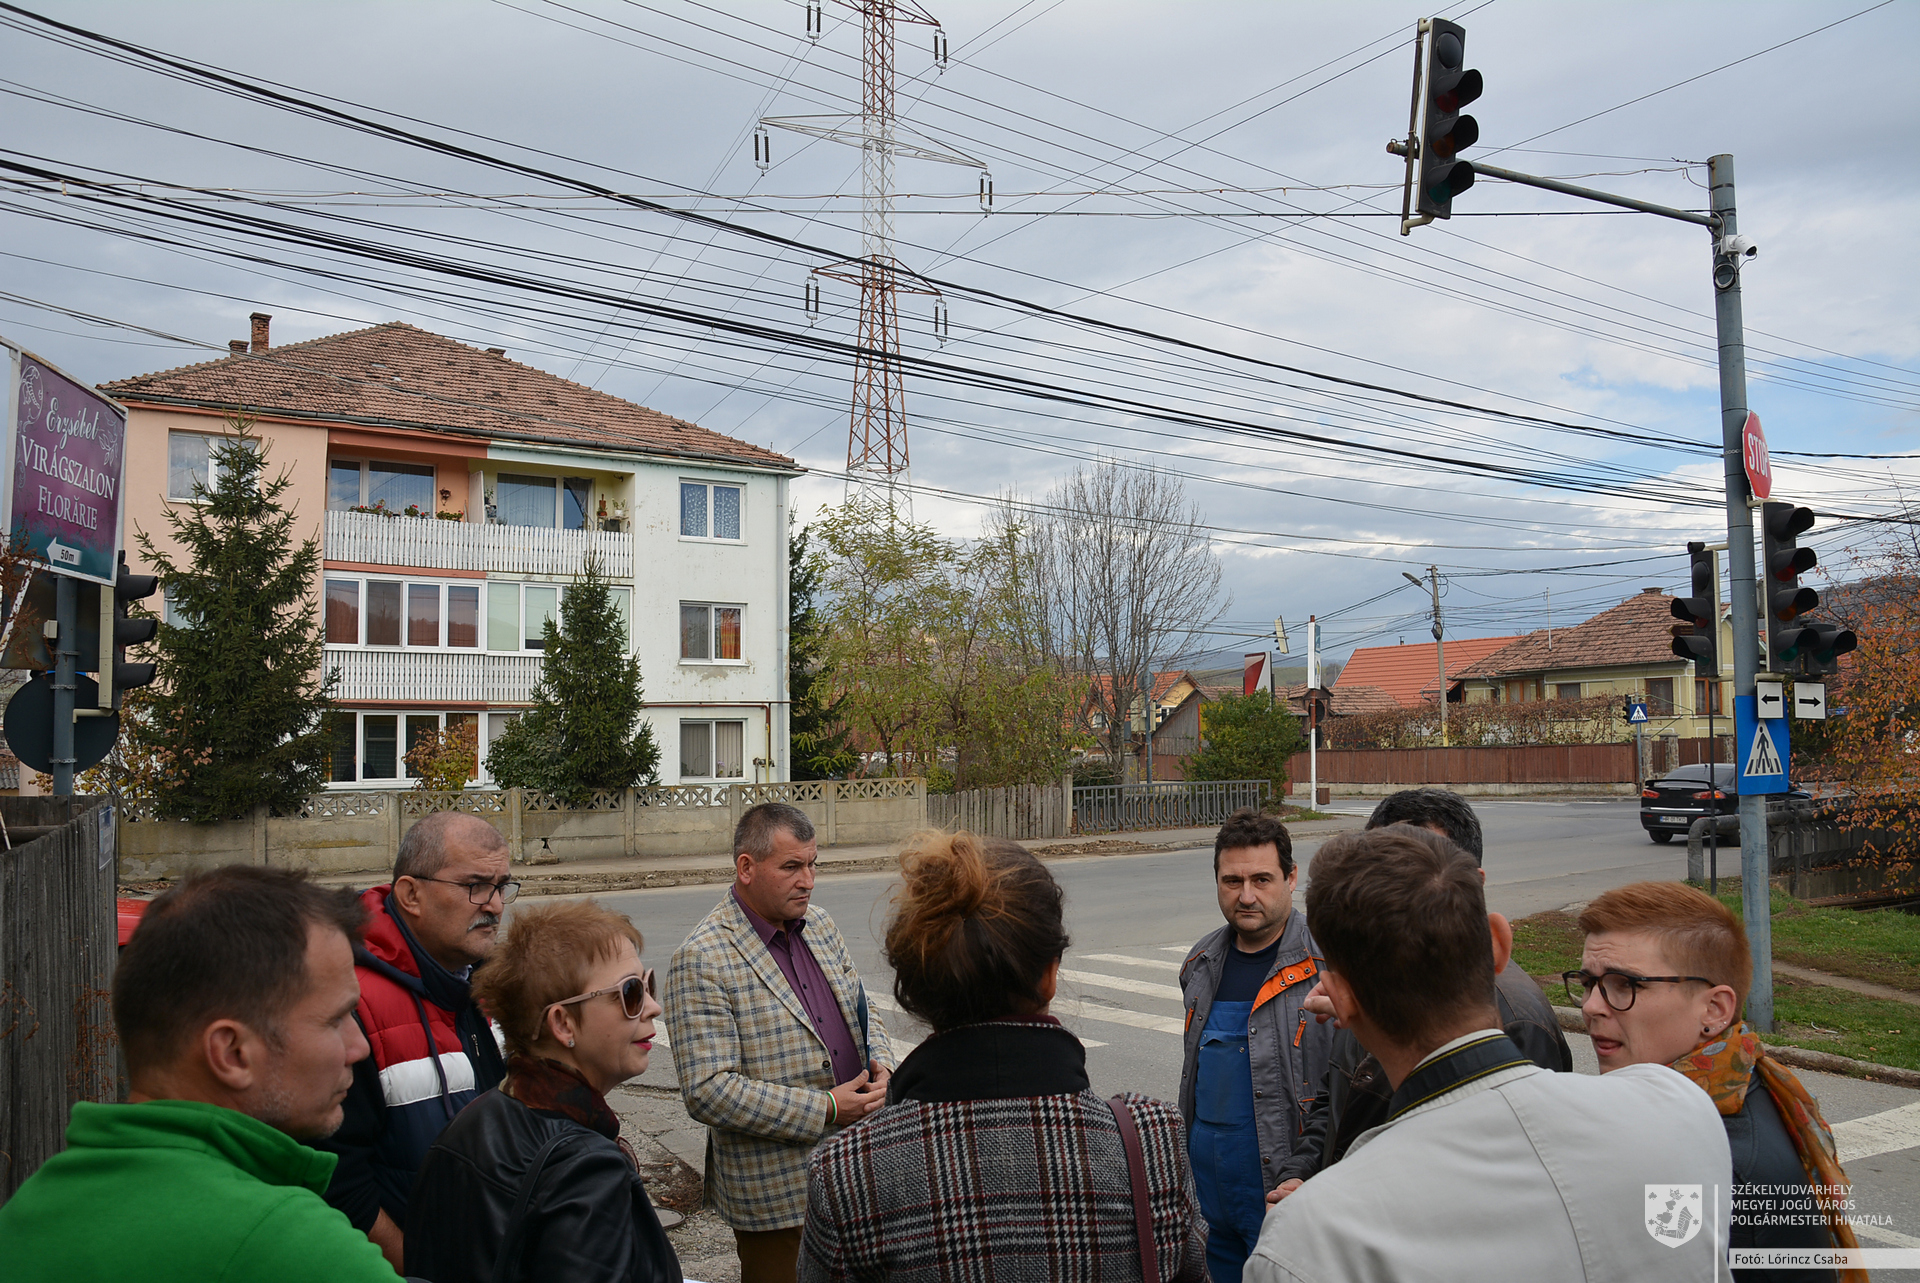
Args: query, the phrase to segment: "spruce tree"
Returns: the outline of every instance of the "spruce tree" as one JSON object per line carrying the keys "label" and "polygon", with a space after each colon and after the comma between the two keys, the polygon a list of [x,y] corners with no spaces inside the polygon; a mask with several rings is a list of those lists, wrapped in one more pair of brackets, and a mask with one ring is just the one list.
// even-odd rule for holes
{"label": "spruce tree", "polygon": [[243,416],[228,420],[234,434],[212,445],[217,480],[211,489],[196,482],[193,502],[171,506],[166,516],[182,561],[139,531],[137,543],[160,577],[177,623],[162,622],[152,645],[158,673],[146,711],[129,719],[128,738],[160,764],[153,787],[158,810],[169,818],[206,822],[239,818],[262,802],[282,814],[296,809],[326,781],[331,745],[325,722],[334,679],[323,673],[324,641],[314,595],[321,555],[317,540],[294,541],[296,513],[281,502],[292,482],[286,472],[266,480],[267,449]]}
{"label": "spruce tree", "polygon": [[788,681],[790,705],[790,775],[793,780],[827,779],[846,772],[856,759],[847,744],[849,732],[841,715],[845,695],[823,703],[821,652],[827,623],[814,603],[823,571],[809,555],[809,530],[803,527],[789,539],[789,636]]}
{"label": "spruce tree", "polygon": [[651,727],[639,718],[645,706],[637,657],[632,653],[613,603],[609,584],[596,558],[588,557],[583,577],[564,591],[558,623],[549,618],[544,625],[544,658],[529,709],[494,742],[487,759],[490,772],[502,787],[534,788],[574,805],[586,802],[593,792],[656,783],[659,752]]}

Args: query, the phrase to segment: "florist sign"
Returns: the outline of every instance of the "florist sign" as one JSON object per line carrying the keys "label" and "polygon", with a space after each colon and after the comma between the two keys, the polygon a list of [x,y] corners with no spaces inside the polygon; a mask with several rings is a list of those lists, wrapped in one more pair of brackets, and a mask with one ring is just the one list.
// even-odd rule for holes
{"label": "florist sign", "polygon": [[5,350],[11,372],[6,443],[5,528],[12,537],[24,535],[29,550],[57,572],[112,585],[115,581],[121,538],[121,492],[126,415],[120,406],[30,354],[10,347]]}

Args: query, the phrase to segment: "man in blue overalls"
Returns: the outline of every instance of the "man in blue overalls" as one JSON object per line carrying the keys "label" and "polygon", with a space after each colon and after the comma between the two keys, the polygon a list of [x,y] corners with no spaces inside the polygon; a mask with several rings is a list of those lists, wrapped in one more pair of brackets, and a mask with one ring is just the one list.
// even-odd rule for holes
{"label": "man in blue overalls", "polygon": [[1213,1283],[1239,1283],[1242,1267],[1257,1240],[1266,1210],[1265,1195],[1297,1139],[1327,1064],[1332,1028],[1312,1019],[1301,1004],[1317,979],[1320,961],[1302,912],[1292,908],[1297,876],[1289,834],[1278,820],[1242,809],[1217,834],[1214,861],[1216,891],[1226,925],[1197,943],[1180,971],[1186,1020],[1180,1106],[1189,1130],[1190,1156],[1202,1207],[1209,1224],[1209,1271]]}

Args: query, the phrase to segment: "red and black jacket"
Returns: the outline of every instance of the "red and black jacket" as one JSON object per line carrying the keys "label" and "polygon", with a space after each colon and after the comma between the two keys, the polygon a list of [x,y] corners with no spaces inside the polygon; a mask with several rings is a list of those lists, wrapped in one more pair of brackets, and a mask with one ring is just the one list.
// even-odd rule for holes
{"label": "red and black jacket", "polygon": [[449,1121],[476,1096],[498,1085],[506,1072],[500,1046],[488,1021],[470,999],[467,977],[449,972],[427,955],[389,905],[390,885],[366,890],[360,897],[370,916],[363,945],[356,949],[356,971],[362,994],[356,1014],[372,1052],[354,1067],[354,1082],[345,1100],[343,1125],[318,1146],[340,1157],[325,1198],[363,1232],[371,1229],[382,1209],[404,1232],[408,1194],[427,1151]]}

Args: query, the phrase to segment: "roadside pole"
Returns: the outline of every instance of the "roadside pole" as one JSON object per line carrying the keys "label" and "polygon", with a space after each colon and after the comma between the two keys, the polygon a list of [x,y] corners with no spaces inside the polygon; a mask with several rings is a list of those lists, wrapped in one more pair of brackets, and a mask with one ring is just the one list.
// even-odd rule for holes
{"label": "roadside pole", "polygon": [[1316,616],[1310,615],[1307,627],[1308,645],[1308,686],[1310,785],[1308,809],[1317,809],[1318,803],[1317,768],[1317,744],[1318,702],[1317,693],[1320,682],[1319,675]]}
{"label": "roadside pole", "polygon": [[78,623],[77,581],[68,575],[56,574],[56,620],[54,696],[51,764],[54,796],[73,795],[75,758],[74,725]]}
{"label": "roadside pole", "polygon": [[[1737,229],[1733,156],[1724,153],[1709,159],[1710,207],[1717,221],[1713,263],[1722,415],[1723,453],[1736,697],[1753,695],[1758,663],[1758,620],[1751,504],[1743,462],[1742,432],[1748,412],[1739,263],[1730,246]],[[1747,1021],[1759,1033],[1774,1031],[1770,917],[1770,868],[1765,796],[1742,789],[1739,798],[1743,915],[1753,960],[1753,977],[1747,1004]]]}

